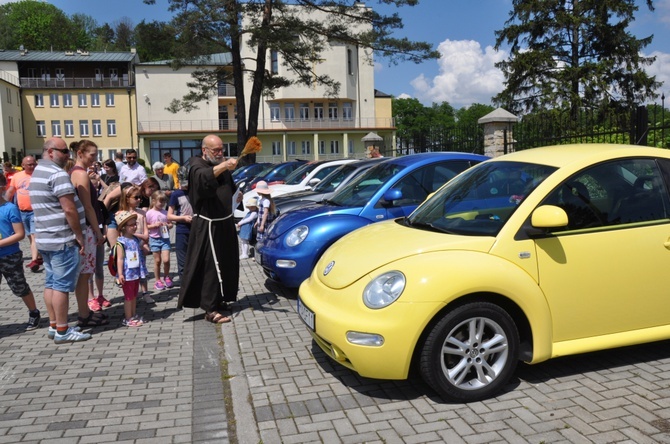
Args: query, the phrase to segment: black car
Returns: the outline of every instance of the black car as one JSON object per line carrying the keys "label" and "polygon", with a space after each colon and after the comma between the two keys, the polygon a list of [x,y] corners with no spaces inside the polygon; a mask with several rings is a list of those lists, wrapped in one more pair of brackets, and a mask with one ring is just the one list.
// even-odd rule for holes
{"label": "black car", "polygon": [[264,163],[256,163],[248,165],[241,167],[233,172],[232,176],[235,183],[238,187],[242,182],[246,182],[253,179],[262,172],[271,169],[269,168],[275,165],[271,163],[262,162]]}

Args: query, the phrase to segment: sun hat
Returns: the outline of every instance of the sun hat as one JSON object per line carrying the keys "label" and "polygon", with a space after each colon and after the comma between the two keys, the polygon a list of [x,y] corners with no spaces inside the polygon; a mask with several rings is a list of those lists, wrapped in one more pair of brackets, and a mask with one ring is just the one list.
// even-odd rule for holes
{"label": "sun hat", "polygon": [[271,191],[266,181],[259,181],[256,185],[255,190],[258,194],[265,195],[270,195]]}
{"label": "sun hat", "polygon": [[117,224],[118,229],[121,230],[124,225],[130,221],[133,220],[137,219],[137,214],[132,212],[126,211],[119,211],[115,216],[115,220]]}
{"label": "sun hat", "polygon": [[247,200],[246,205],[248,207],[258,207],[258,198],[256,197],[252,197]]}

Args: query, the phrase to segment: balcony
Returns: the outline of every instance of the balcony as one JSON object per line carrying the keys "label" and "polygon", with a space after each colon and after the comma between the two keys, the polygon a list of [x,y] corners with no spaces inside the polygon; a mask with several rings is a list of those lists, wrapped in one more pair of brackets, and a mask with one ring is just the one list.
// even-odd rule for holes
{"label": "balcony", "polygon": [[[350,130],[364,128],[381,128],[385,129],[394,127],[394,118],[363,118],[350,120],[318,120],[314,119],[285,121],[259,120],[258,131],[305,131]],[[144,121],[138,121],[138,131],[145,133],[181,132],[226,131],[236,131],[237,123],[235,119],[220,120],[178,120]]]}
{"label": "balcony", "polygon": [[218,86],[218,97],[235,97],[235,89],[234,85],[223,83],[219,83]]}
{"label": "balcony", "polygon": [[129,81],[127,74],[122,77],[110,78],[62,78],[20,77],[20,83],[22,88],[109,88],[133,86]]}

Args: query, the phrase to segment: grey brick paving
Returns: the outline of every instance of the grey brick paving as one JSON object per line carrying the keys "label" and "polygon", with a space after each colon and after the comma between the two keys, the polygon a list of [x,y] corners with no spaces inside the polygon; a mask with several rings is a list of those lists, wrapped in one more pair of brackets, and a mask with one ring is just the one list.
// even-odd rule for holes
{"label": "grey brick paving", "polygon": [[[153,294],[158,304],[149,307],[138,301],[138,311],[150,322],[139,329],[121,328],[122,293],[108,282],[106,290],[114,305],[107,310],[111,325],[93,329],[93,340],[83,343],[57,346],[46,338],[46,326],[30,333],[22,330],[27,317],[22,303],[10,294],[5,284],[0,284],[4,307],[0,314],[0,443],[32,442],[80,444],[113,442],[150,443],[234,442],[242,444],[303,443],[670,443],[670,341],[553,360],[536,366],[521,365],[507,391],[490,400],[463,405],[443,403],[421,380],[385,381],[365,379],[329,360],[315,345],[295,312],[295,293],[265,281],[260,268],[252,261],[243,261],[240,294],[234,310],[234,322],[220,328],[204,322],[199,310],[176,311],[176,289]],[[43,274],[26,273],[41,309]],[[232,411],[225,410],[224,397],[232,397]],[[226,362],[229,375],[222,379],[221,361]],[[71,321],[76,320],[74,299],[71,295]],[[230,388],[224,390],[223,380],[230,380]]]}

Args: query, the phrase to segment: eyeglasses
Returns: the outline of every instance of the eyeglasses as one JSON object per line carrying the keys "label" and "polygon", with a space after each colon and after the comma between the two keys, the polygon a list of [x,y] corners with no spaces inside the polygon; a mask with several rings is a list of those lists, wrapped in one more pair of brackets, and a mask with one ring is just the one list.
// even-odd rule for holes
{"label": "eyeglasses", "polygon": [[69,152],[70,152],[68,148],[61,149],[55,148],[51,148],[54,150],[59,152],[63,154],[69,154]]}

